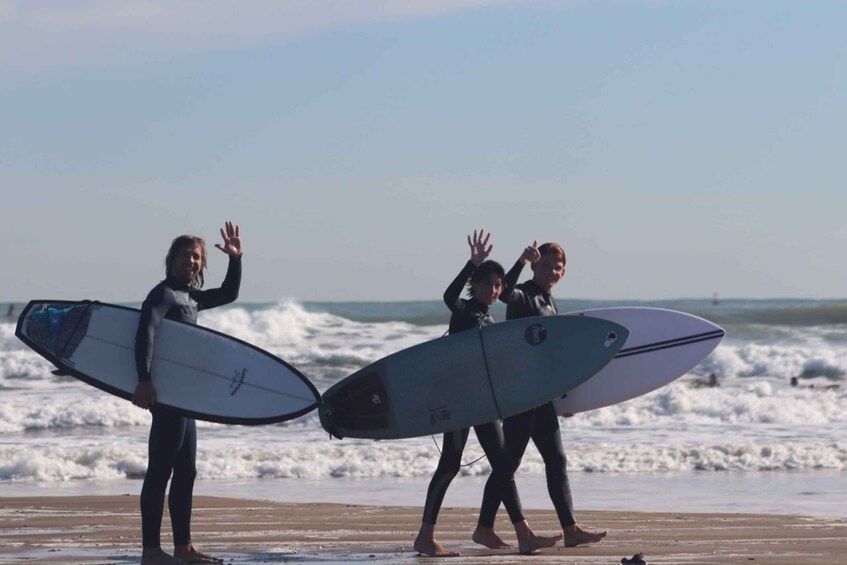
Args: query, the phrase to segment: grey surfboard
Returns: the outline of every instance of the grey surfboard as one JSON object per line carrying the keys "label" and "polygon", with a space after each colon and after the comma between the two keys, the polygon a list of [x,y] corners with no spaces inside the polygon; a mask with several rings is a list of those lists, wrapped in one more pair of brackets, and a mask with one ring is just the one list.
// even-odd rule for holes
{"label": "grey surfboard", "polygon": [[446,432],[501,419],[530,409],[558,397],[587,380],[613,359],[626,341],[629,331],[622,325],[598,318],[551,316],[515,320],[466,331],[420,344],[385,357],[337,383],[323,394],[319,413],[322,427],[337,438],[397,439]]}

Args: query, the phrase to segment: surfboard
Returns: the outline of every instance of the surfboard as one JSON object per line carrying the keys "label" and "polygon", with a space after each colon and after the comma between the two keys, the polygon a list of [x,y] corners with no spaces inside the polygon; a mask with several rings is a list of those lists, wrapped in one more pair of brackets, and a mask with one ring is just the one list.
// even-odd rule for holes
{"label": "surfboard", "polygon": [[323,404],[318,408],[322,425],[332,436],[377,439],[392,439],[421,436],[455,430],[504,418],[530,409],[556,398],[586,380],[613,359],[626,341],[629,331],[622,325],[598,318],[584,317],[548,316],[503,322],[443,337],[397,352],[367,366],[337,383],[323,394]]}
{"label": "surfboard", "polygon": [[[250,344],[207,328],[165,319],[157,329],[151,366],[151,373],[157,396],[157,405],[196,419],[231,424],[256,425],[283,421],[298,417],[314,409],[320,401],[319,393],[309,380],[288,363]],[[58,373],[71,375],[95,387],[125,399],[131,399],[138,383],[134,350],[140,310],[92,301],[35,300],[29,303],[17,319],[16,336],[59,369]]]}
{"label": "surfboard", "polygon": [[591,317],[615,322],[627,327],[631,331],[625,347],[618,352],[613,360],[584,383],[566,392],[565,396],[553,401],[559,415],[578,413],[619,403],[643,395],[669,383],[683,375],[700,363],[719,345],[725,334],[722,328],[698,316],[666,309],[643,307],[622,307],[593,309],[567,313],[566,317]]}

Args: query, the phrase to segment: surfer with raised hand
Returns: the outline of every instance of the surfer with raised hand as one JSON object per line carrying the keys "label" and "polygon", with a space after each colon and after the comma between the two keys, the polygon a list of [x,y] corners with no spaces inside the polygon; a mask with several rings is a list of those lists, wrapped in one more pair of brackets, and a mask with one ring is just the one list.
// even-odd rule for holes
{"label": "surfer with raised hand", "polygon": [[[599,542],[606,536],[606,532],[592,532],[584,530],[577,522],[574,516],[573,506],[557,413],[551,401],[536,408],[504,419],[503,428],[507,452],[517,469],[531,438],[544,460],[548,491],[564,534],[564,542],[567,547]],[[566,270],[566,257],[563,248],[555,243],[546,243],[540,246],[536,241],[524,250],[519,259],[506,276],[506,287],[500,295],[500,300],[507,304],[507,320],[558,314],[558,308],[550,291],[564,277]],[[474,541],[492,547],[484,542],[493,531],[496,513],[500,503],[496,489],[486,486],[477,529],[474,534]],[[533,274],[531,279],[518,285],[513,285],[526,263],[531,263]]]}
{"label": "surfer with raised hand", "polygon": [[[232,303],[238,296],[241,278],[242,243],[239,226],[227,221],[220,232],[224,242],[215,246],[229,256],[228,269],[221,287],[202,291],[206,266],[206,247],[203,238],[185,234],[174,239],[165,259],[166,279],[152,289],[142,305],[135,345],[136,364],[139,381],[132,399],[134,405],[151,410],[152,418],[148,449],[148,465],[140,497],[142,524],[142,565],[162,565],[182,563],[222,563],[193,546],[190,532],[193,486],[196,473],[196,420],[157,407],[156,394],[150,371],[156,331],[163,318],[196,325],[198,311]],[[169,478],[171,482],[168,503],[173,532],[174,556],[161,549],[160,534],[165,494]]]}
{"label": "surfer with raised hand", "polygon": [[[452,313],[449,324],[450,334],[495,323],[488,308],[496,302],[504,286],[505,271],[499,263],[487,259],[493,247],[490,243],[490,233],[475,230],[472,238],[467,236],[471,252],[470,259],[444,293],[444,301]],[[529,554],[556,544],[563,536],[546,537],[534,535],[524,516],[513,475],[514,464],[506,453],[502,431],[499,421],[473,426],[479,442],[492,468],[490,486],[504,502],[517,535],[519,552]],[[432,557],[455,557],[461,554],[446,548],[435,539],[435,525],[446,491],[461,467],[461,456],[469,435],[469,428],[444,433],[440,460],[428,488],[421,527],[413,546],[419,553]],[[504,549],[513,547],[499,538],[492,530],[488,539],[489,546]],[[461,299],[461,292],[467,286],[470,299]]]}

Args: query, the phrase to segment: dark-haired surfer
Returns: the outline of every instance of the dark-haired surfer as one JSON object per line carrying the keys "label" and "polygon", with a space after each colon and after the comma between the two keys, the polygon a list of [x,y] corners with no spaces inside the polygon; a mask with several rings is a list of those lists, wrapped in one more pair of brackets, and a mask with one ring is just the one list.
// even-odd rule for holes
{"label": "dark-haired surfer", "polygon": [[[470,259],[444,293],[444,300],[451,312],[449,327],[450,334],[491,324],[495,321],[489,312],[489,307],[496,302],[504,286],[504,269],[500,264],[487,259],[492,249],[489,243],[490,235],[481,230],[468,237],[471,254]],[[530,528],[524,516],[513,476],[514,465],[505,450],[503,434],[499,421],[473,427],[492,468],[490,486],[504,502],[517,535],[519,548],[522,553],[532,553],[541,548],[553,546],[562,536],[548,537],[536,536]],[[440,508],[448,487],[460,469],[462,453],[469,435],[469,428],[444,433],[440,461],[428,488],[421,528],[414,544],[414,549],[423,555],[443,557],[460,556],[458,552],[448,550],[435,539],[435,525]],[[496,542],[488,540],[502,549],[512,547],[498,538]],[[461,291],[467,284],[469,299],[461,299]]]}

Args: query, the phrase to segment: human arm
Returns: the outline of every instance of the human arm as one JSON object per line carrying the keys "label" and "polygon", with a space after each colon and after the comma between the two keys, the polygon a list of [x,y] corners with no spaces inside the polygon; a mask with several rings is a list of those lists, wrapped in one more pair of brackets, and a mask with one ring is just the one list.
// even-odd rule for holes
{"label": "human arm", "polygon": [[219,288],[202,291],[191,291],[191,297],[198,302],[198,309],[208,309],[227,304],[236,300],[239,294],[241,278],[241,260],[243,249],[239,226],[226,221],[225,227],[220,230],[223,242],[214,246],[229,256],[228,268],[223,282]]}
{"label": "human arm", "polygon": [[156,400],[156,392],[151,379],[150,366],[152,361],[154,340],[156,331],[170,308],[174,304],[173,295],[162,285],[158,285],[148,296],[142,305],[135,341],[135,357],[138,382],[131,402],[137,406],[146,409],[153,405]]}
{"label": "human arm", "polygon": [[506,274],[504,282],[504,288],[500,296],[500,300],[507,304],[521,299],[523,293],[515,289],[521,272],[524,266],[528,263],[535,263],[540,257],[537,247],[537,240],[533,244],[526,247],[519,258],[510,270]]}
{"label": "human arm", "polygon": [[468,280],[477,267],[473,262],[469,260],[457,276],[451,283],[446,290],[444,294],[443,299],[448,308],[453,312],[461,310],[462,306],[461,293]]}
{"label": "human arm", "polygon": [[454,312],[460,310],[462,306],[461,293],[468,280],[479,265],[489,256],[493,246],[489,244],[490,237],[490,233],[486,234],[483,230],[474,230],[473,239],[470,235],[466,236],[471,253],[471,257],[457,276],[451,283],[446,290],[443,297],[445,303],[450,310]]}

